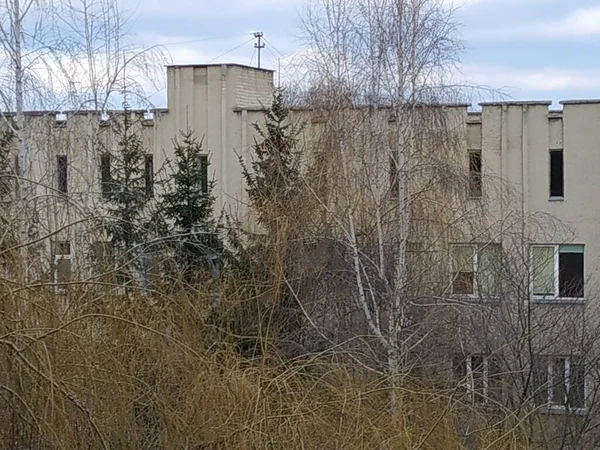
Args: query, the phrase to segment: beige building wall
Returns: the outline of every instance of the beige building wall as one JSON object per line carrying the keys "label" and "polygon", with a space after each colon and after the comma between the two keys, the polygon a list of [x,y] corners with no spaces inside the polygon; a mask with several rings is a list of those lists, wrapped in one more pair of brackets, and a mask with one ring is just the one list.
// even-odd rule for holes
{"label": "beige building wall", "polygon": [[[452,208],[477,210],[479,223],[464,231],[462,236],[449,236],[448,241],[477,239],[478,228],[488,228],[488,238],[500,235],[511,217],[545,213],[567,226],[554,230],[554,236],[544,237],[544,243],[572,242],[586,244],[585,268],[589,286],[593,287],[593,275],[600,267],[600,245],[597,228],[600,213],[591,204],[600,192],[600,183],[596,175],[600,154],[595,148],[599,137],[600,102],[564,102],[564,111],[551,111],[548,102],[521,102],[483,103],[479,113],[468,113],[468,105],[451,105],[441,110],[456,137],[451,156],[446,147],[444,157],[452,159],[468,174],[468,150],[481,150],[483,165],[483,197],[479,199],[458,198]],[[154,165],[157,170],[169,159],[173,159],[173,141],[186,129],[194,130],[210,157],[210,175],[215,181],[216,210],[228,212],[250,227],[253,222],[248,215],[239,157],[249,164],[251,160],[251,147],[256,136],[253,124],[263,122],[263,109],[270,104],[273,88],[273,72],[237,65],[168,66],[168,108],[154,110],[152,120],[144,120],[144,111],[133,111],[132,116],[139,124],[142,135],[154,157]],[[37,209],[43,217],[43,229],[48,233],[63,232],[62,228],[102,209],[99,178],[99,160],[102,152],[116,147],[117,142],[110,126],[102,126],[98,117],[91,113],[69,113],[67,122],[59,126],[54,113],[30,113],[28,123],[32,172],[36,195],[42,206]],[[390,144],[367,148],[366,134],[358,130],[348,144],[353,158],[373,165],[369,179],[380,197],[389,190],[389,154],[393,147],[396,122],[386,110],[380,110],[368,124],[369,132],[376,130],[380,136],[391,135]],[[318,145],[322,131],[326,129],[327,119],[309,110],[294,110],[292,120],[305,125],[299,141],[308,155]],[[549,153],[550,149],[564,149],[565,196],[563,200],[549,199]],[[67,155],[69,160],[69,199],[56,201],[56,157],[59,153]],[[435,157],[437,149],[430,150],[430,156]],[[359,163],[354,170],[362,170]]]}

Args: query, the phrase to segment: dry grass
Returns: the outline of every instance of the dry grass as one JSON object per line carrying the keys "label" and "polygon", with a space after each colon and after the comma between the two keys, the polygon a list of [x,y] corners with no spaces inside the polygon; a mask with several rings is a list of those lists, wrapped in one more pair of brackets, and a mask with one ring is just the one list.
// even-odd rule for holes
{"label": "dry grass", "polygon": [[[228,338],[203,321],[204,312],[209,306],[208,293],[183,294],[170,298],[133,292],[129,295],[105,294],[107,288],[72,286],[68,298],[43,288],[19,290],[13,285],[0,287],[2,321],[0,327],[0,449],[7,449],[264,449],[461,449],[457,409],[450,390],[432,389],[407,380],[398,380],[399,409],[392,414],[386,408],[389,391],[387,382],[321,358],[276,363],[273,358],[250,361],[236,354]],[[490,448],[520,448],[510,444],[511,435],[499,441],[503,444]],[[481,436],[490,441],[497,435],[488,431]]]}

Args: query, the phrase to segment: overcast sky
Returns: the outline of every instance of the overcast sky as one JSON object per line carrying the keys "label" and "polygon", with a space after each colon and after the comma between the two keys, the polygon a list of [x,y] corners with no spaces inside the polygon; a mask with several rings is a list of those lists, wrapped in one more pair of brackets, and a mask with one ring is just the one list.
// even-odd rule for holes
{"label": "overcast sky", "polygon": [[[467,50],[462,59],[462,70],[465,77],[471,83],[502,89],[513,98],[522,100],[545,99],[555,101],[577,98],[600,98],[600,0],[454,0],[459,6],[457,18],[462,25],[462,34]],[[219,62],[256,63],[252,31],[264,31],[267,47],[263,52],[263,66],[277,70],[277,58],[301,50],[300,16],[304,0],[142,0],[134,13],[133,30],[142,45],[164,44],[168,50],[174,63],[178,64]],[[152,100],[159,104],[164,102],[164,93],[157,93]]]}

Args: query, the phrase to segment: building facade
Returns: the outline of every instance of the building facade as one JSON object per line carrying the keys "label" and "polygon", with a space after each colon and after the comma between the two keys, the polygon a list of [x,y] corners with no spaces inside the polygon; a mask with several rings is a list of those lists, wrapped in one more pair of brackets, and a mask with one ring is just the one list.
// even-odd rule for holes
{"label": "building facade", "polygon": [[[551,102],[512,102],[482,103],[480,113],[469,112],[469,104],[438,106],[452,135],[451,151],[442,157],[456,166],[456,179],[464,183],[460,194],[444,192],[439,182],[433,188],[445,206],[452,205],[452,216],[471,217],[467,222],[441,223],[443,239],[431,254],[431,266],[445,281],[435,281],[451,304],[444,312],[456,316],[450,328],[456,339],[439,346],[464,380],[467,391],[492,390],[495,373],[503,372],[503,381],[518,385],[550,413],[570,413],[587,418],[576,426],[592,429],[595,424],[587,414],[595,387],[596,350],[593,344],[596,329],[600,330],[597,308],[600,303],[600,211],[595,202],[600,196],[600,126],[600,100],[561,101],[562,109],[551,109]],[[252,124],[264,122],[264,107],[271,105],[273,89],[273,72],[237,65],[168,66],[168,108],[149,111],[131,111],[148,149],[145,168],[152,181],[166,161],[173,158],[173,140],[191,128],[202,141],[210,162],[208,177],[215,181],[216,210],[228,212],[248,227],[254,226],[245,194],[240,158],[249,163],[256,133]],[[101,115],[85,112],[33,112],[26,114],[29,160],[39,232],[56,240],[50,259],[58,266],[85,262],[90,247],[104,238],[81,232],[79,226],[102,211],[103,154],[118,144],[109,121],[119,112],[109,112]],[[390,157],[396,144],[373,142],[359,132],[353,142],[355,169],[374,168],[366,177],[374,197],[396,199],[394,170]],[[323,136],[330,118],[317,110],[295,109],[291,119],[305,124],[300,139],[303,149],[316,155],[323,150]],[[378,130],[397,130],[398,119],[386,109],[368,112]],[[501,284],[489,271],[501,271],[497,265],[514,268]],[[478,306],[471,314],[456,314],[455,305]],[[426,160],[432,161],[444,146],[435,141]],[[360,175],[354,175],[356,191],[365,191]],[[511,352],[501,363],[496,356],[509,348]],[[329,200],[328,207],[335,209],[340,197]],[[525,350],[531,353],[525,362],[517,360]],[[425,233],[415,241],[426,240]],[[365,229],[371,219],[364,218]]]}

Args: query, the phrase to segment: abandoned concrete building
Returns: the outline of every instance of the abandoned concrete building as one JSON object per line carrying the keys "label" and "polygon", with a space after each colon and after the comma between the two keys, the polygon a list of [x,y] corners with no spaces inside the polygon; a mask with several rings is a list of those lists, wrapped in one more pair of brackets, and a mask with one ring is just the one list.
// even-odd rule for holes
{"label": "abandoned concrete building", "polygon": [[[500,252],[514,251],[529,271],[520,282],[524,286],[522,300],[537,310],[554,309],[552,315],[579,317],[560,331],[574,337],[595,315],[594,303],[600,301],[600,251],[600,211],[595,202],[600,196],[600,150],[600,100],[561,101],[562,109],[550,109],[551,101],[480,103],[480,112],[471,112],[467,104],[443,105],[444,114],[450,118],[456,139],[457,163],[466,173],[466,192],[459,210],[478,213],[479,220],[459,233],[449,234],[444,244],[450,258],[444,260],[447,265],[449,296],[462,302],[477,301],[492,303],[498,291],[493,277],[487,273]],[[215,181],[216,211],[229,211],[250,227],[239,157],[249,161],[256,132],[252,125],[263,121],[263,109],[270,104],[274,87],[272,71],[231,64],[168,66],[168,106],[163,109],[130,112],[140,121],[140,129],[149,150],[145,167],[149,184],[173,151],[172,141],[182,129],[192,129],[202,139],[210,163],[208,176]],[[43,230],[62,243],[51,258],[71,264],[85,259],[90,235],[68,230],[68,225],[80,221],[86,212],[102,208],[102,174],[109,170],[91,139],[94,132],[108,149],[115,144],[111,139],[111,111],[101,115],[83,111],[62,113],[32,112],[27,114],[30,144],[29,177],[34,180]],[[540,349],[535,382],[549,387],[536,395],[540,403],[548,405],[548,412],[574,411],[578,414],[586,410],[586,393],[591,391],[589,374],[577,351],[553,338],[552,345]],[[475,338],[464,346],[465,356],[455,363],[457,370],[467,377],[471,389],[492,387],[493,364]],[[297,109],[292,118],[308,123],[302,134],[303,144],[310,147],[327,118],[314,111]],[[377,157],[380,170],[369,178],[382,193],[390,194],[389,152]],[[383,110],[383,124],[396,120]],[[540,316],[549,321],[546,311]]]}

